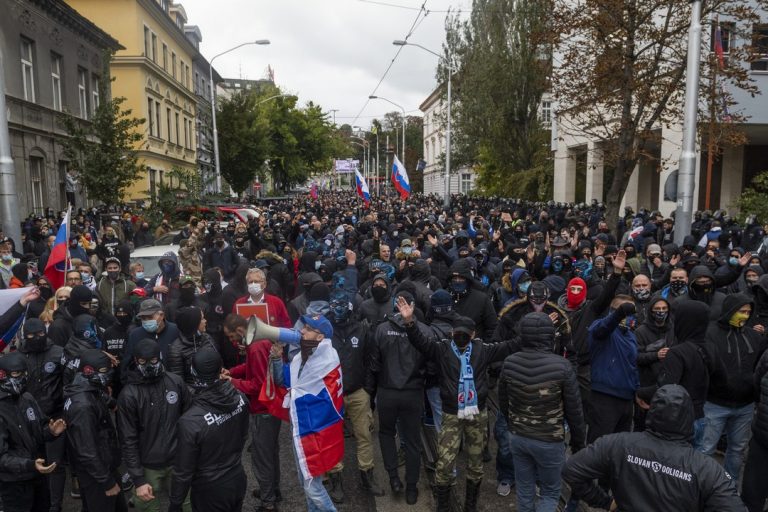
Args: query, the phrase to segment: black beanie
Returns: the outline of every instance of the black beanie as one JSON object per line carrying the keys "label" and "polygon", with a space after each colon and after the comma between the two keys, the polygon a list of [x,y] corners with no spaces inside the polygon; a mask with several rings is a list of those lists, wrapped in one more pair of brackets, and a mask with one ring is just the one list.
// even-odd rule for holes
{"label": "black beanie", "polygon": [[112,364],[110,358],[102,350],[96,349],[87,349],[81,353],[79,369],[82,371],[88,366],[92,367],[93,369],[97,371],[102,368],[111,368]]}
{"label": "black beanie", "polygon": [[28,271],[28,267],[26,263],[18,263],[11,268],[11,273],[12,271],[13,276],[24,283],[25,283],[29,280]]}
{"label": "black beanie", "polygon": [[92,291],[86,285],[79,285],[72,288],[69,300],[68,298],[67,309],[73,317],[90,312],[89,308],[85,308],[79,305],[85,302],[90,303],[93,297]]}
{"label": "black beanie", "polygon": [[197,377],[200,381],[210,383],[218,380],[223,365],[222,360],[217,351],[213,350],[199,350],[195,355],[192,362],[192,368]]}
{"label": "black beanie", "polygon": [[323,301],[328,302],[330,299],[330,291],[327,285],[323,283],[315,283],[310,290],[309,299],[310,302],[315,301]]}
{"label": "black beanie", "polygon": [[134,358],[141,359],[152,359],[156,357],[160,358],[160,346],[156,341],[146,338],[139,341],[136,346],[134,350]]}
{"label": "black beanie", "polygon": [[183,307],[178,309],[177,311],[175,320],[178,327],[182,334],[186,337],[190,337],[195,334],[202,319],[202,312],[198,307]]}
{"label": "black beanie", "polygon": [[24,324],[23,331],[25,337],[28,334],[33,334],[43,332],[43,334],[46,330],[45,325],[40,319],[36,318],[29,318]]}

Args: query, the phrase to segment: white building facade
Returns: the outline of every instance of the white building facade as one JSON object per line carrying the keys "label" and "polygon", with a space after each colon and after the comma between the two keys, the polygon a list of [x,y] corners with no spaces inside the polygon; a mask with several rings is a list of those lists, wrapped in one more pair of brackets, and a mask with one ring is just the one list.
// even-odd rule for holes
{"label": "white building facade", "polygon": [[[442,89],[439,85],[419,107],[423,114],[423,159],[426,164],[423,173],[424,194],[436,194],[442,196],[445,192],[445,176],[444,157],[446,149],[445,130],[445,124],[447,105],[441,99]],[[451,171],[449,193],[454,194],[460,193],[466,194],[475,188],[476,172],[470,167],[465,166],[458,168],[454,167]]]}

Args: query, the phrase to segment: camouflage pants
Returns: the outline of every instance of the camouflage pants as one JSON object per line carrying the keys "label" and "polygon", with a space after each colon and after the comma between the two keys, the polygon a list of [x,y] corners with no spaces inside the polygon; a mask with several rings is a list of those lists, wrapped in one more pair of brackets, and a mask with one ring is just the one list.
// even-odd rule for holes
{"label": "camouflage pants", "polygon": [[482,453],[487,434],[487,410],[483,410],[472,419],[459,419],[457,415],[443,412],[442,424],[439,436],[438,457],[435,478],[436,485],[444,486],[453,484],[455,462],[463,436],[464,440],[464,449],[467,454],[467,469],[466,474],[468,480],[478,481],[482,479],[484,473],[483,468]]}

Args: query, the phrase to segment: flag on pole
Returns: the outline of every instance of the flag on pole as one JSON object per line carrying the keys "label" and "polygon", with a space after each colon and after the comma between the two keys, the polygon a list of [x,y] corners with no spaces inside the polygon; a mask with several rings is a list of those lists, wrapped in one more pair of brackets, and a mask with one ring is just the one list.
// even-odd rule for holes
{"label": "flag on pole", "polygon": [[394,156],[391,178],[393,185],[400,195],[402,200],[404,200],[409,197],[411,191],[408,176],[404,165],[399,160],[397,156]]}
{"label": "flag on pole", "polygon": [[367,206],[370,202],[370,193],[368,185],[365,179],[357,169],[355,169],[355,177],[358,197],[359,195]]}
{"label": "flag on pole", "polygon": [[310,193],[311,198],[315,200],[318,199],[318,187],[317,182],[313,181],[311,186]]}
{"label": "flag on pole", "polygon": [[716,27],[715,34],[715,39],[714,50],[716,54],[718,61],[719,69],[723,70],[725,66],[724,61],[724,51],[722,37],[722,31],[719,22]]}
{"label": "flag on pole", "polygon": [[17,289],[8,289],[0,290],[0,316],[6,313],[16,306],[19,310],[18,317],[10,327],[6,331],[0,334],[0,352],[2,352],[11,342],[23,323],[26,310],[26,308],[17,305],[21,298],[30,291],[30,288],[19,288]]}
{"label": "flag on pole", "polygon": [[65,279],[65,275],[69,261],[69,255],[68,248],[71,207],[70,207],[61,223],[44,270],[44,275],[49,281],[54,291],[63,286]]}

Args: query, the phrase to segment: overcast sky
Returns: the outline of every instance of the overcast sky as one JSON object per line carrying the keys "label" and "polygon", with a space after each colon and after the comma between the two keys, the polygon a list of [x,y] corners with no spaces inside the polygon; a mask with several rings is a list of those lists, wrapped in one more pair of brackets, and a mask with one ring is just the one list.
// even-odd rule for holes
{"label": "overcast sky", "polygon": [[[203,36],[201,51],[208,58],[243,42],[258,39],[270,39],[270,46],[248,46],[216,59],[213,65],[224,78],[265,78],[267,66],[272,66],[277,84],[286,91],[298,95],[302,103],[312,99],[326,111],[337,109],[337,124],[350,123],[359,115],[355,124],[367,127],[372,119],[397,108],[381,100],[368,100],[398,49],[391,41],[404,38],[417,17],[423,0],[379,0],[384,3],[408,8],[393,7],[357,0],[181,0],[189,18],[188,23],[199,26]],[[434,90],[437,57],[414,47],[404,47],[376,94],[401,105],[409,113],[419,116],[418,105]],[[410,40],[440,53],[445,36],[444,23],[448,8],[468,11],[472,0],[426,0],[427,17],[421,16]]]}

